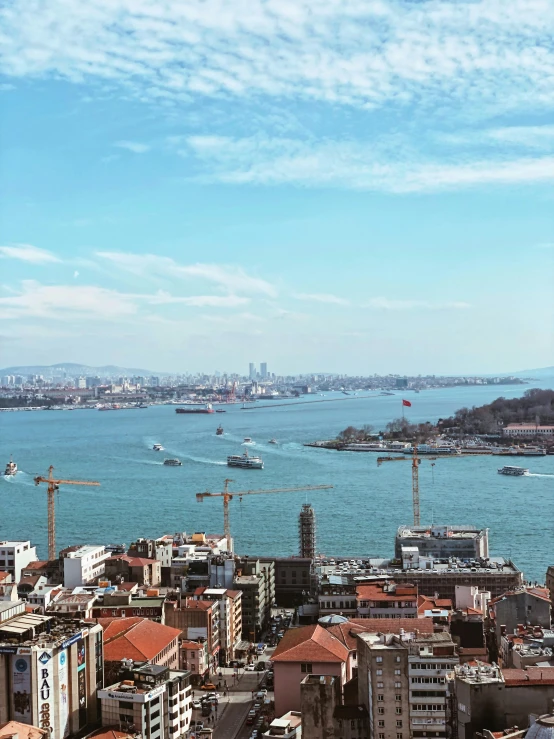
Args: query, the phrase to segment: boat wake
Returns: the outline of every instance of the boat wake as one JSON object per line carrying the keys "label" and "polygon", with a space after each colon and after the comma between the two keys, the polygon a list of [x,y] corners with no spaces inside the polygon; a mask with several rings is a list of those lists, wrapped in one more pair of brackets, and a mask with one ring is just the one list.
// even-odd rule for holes
{"label": "boat wake", "polygon": [[32,479],[28,474],[21,470],[18,470],[15,476],[11,475],[6,475],[2,476],[5,482],[12,484],[21,484],[29,486],[34,486]]}
{"label": "boat wake", "polygon": [[549,477],[554,477],[554,473],[526,473],[526,475],[524,476],[531,477],[546,477],[551,478]]}

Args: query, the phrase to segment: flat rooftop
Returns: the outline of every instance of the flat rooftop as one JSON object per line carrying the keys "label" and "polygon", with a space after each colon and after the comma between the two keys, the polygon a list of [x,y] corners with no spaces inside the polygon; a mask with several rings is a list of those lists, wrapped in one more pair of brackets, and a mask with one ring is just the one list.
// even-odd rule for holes
{"label": "flat rooftop", "polygon": [[474,666],[466,664],[455,667],[455,673],[457,678],[471,684],[498,683],[504,683],[504,678],[500,669],[484,663],[478,663]]}
{"label": "flat rooftop", "polygon": [[403,525],[398,528],[397,533],[397,538],[449,539],[472,539],[486,535],[488,530],[472,526],[435,525],[433,526],[413,526]]}

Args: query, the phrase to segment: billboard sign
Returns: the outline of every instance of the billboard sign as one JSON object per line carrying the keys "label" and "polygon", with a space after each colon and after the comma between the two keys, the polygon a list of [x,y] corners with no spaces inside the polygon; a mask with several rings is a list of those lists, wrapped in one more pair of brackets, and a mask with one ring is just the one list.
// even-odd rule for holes
{"label": "billboard sign", "polygon": [[13,701],[14,703],[14,719],[23,723],[31,724],[31,662],[29,657],[14,655],[11,657],[12,667]]}
{"label": "billboard sign", "polygon": [[53,658],[52,650],[44,649],[38,657],[37,673],[38,675],[38,697],[39,719],[39,727],[50,734],[54,734],[54,721],[55,711],[53,699],[54,695],[53,684],[55,662]]}
{"label": "billboard sign", "polygon": [[65,737],[69,734],[69,705],[68,668],[68,655],[66,650],[61,650],[58,655],[58,712],[60,727],[60,736]]}

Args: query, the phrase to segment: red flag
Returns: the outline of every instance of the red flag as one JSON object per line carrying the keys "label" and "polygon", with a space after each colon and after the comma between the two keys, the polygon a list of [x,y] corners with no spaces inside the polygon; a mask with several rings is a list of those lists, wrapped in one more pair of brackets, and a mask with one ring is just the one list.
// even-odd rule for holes
{"label": "red flag", "polygon": [[402,401],[402,405],[406,407],[411,407],[411,405],[412,405],[410,401],[403,399]]}

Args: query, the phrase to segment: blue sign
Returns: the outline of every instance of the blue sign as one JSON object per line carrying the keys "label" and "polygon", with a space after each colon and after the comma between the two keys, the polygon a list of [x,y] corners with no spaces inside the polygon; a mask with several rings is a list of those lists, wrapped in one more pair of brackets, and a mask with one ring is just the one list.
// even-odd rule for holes
{"label": "blue sign", "polygon": [[78,633],[68,639],[61,644],[61,648],[64,649],[68,647],[78,641],[82,636],[82,632],[78,632]]}
{"label": "blue sign", "polygon": [[19,659],[15,661],[15,667],[18,672],[25,672],[28,668],[28,663],[26,659]]}
{"label": "blue sign", "polygon": [[51,655],[45,652],[43,652],[38,659],[43,665],[46,665],[49,660],[51,659]]}
{"label": "blue sign", "polygon": [[65,665],[66,661],[66,655],[65,651],[60,653],[59,662],[60,666],[61,666]]}

